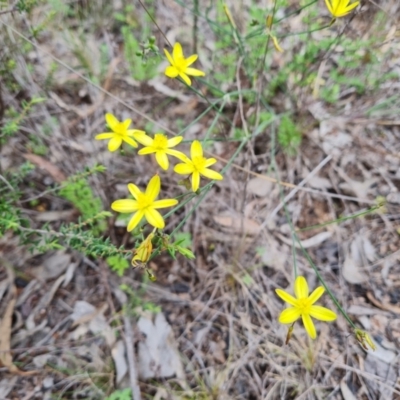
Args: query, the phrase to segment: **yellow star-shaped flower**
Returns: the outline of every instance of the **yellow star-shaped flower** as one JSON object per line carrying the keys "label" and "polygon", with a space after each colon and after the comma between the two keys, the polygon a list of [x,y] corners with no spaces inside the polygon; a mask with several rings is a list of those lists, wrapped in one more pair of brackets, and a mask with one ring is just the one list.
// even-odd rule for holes
{"label": "yellow star-shaped flower", "polygon": [[123,141],[129,144],[134,147],[138,147],[137,142],[133,138],[139,137],[145,133],[144,131],[133,129],[128,129],[128,128],[132,121],[130,118],[122,122],[118,121],[116,117],[110,113],[106,113],[105,117],[107,124],[112,131],[112,132],[101,133],[95,136],[95,140],[102,140],[109,139],[108,148],[109,151],[112,152],[116,151],[121,145]]}
{"label": "yellow star-shaped flower", "polygon": [[188,174],[192,174],[192,189],[195,193],[198,189],[200,184],[200,175],[213,180],[222,180],[223,176],[219,173],[208,168],[212,165],[216,163],[217,159],[213,158],[206,159],[203,155],[203,151],[201,143],[195,139],[191,146],[191,160],[186,156],[182,159],[183,163],[180,163],[175,166],[174,171],[179,174],[185,175]]}
{"label": "yellow star-shaped flower", "polygon": [[280,289],[276,289],[277,295],[283,300],[292,306],[282,311],[279,317],[279,322],[283,324],[291,324],[301,317],[305,328],[307,332],[312,339],[316,339],[316,332],[314,324],[311,317],[323,321],[334,321],[338,316],[332,311],[324,307],[315,305],[314,304],[322,295],[324,293],[325,289],[321,286],[317,288],[309,295],[309,290],[307,282],[305,278],[301,276],[298,276],[295,281],[294,291],[297,298],[295,298],[286,292]]}
{"label": "yellow star-shaped flower", "polygon": [[197,54],[192,55],[187,58],[184,57],[182,47],[180,43],[174,43],[172,55],[165,48],[164,51],[166,56],[171,65],[167,67],[165,71],[165,75],[171,78],[181,77],[184,82],[189,86],[191,85],[191,81],[188,75],[193,76],[205,76],[205,73],[197,69],[188,67],[192,64],[197,60],[198,56]]}
{"label": "yellow star-shaped flower", "polygon": [[158,164],[160,165],[162,169],[167,170],[169,167],[169,161],[167,156],[168,154],[176,157],[182,160],[182,158],[186,157],[184,154],[176,150],[170,149],[178,144],[182,141],[183,137],[181,136],[177,136],[168,140],[167,136],[161,133],[156,133],[153,139],[147,135],[143,135],[140,137],[136,137],[136,140],[143,145],[146,146],[137,153],[140,155],[150,154],[154,153]]}
{"label": "yellow star-shaped flower", "polygon": [[351,12],[349,11],[351,11],[359,5],[359,1],[354,2],[356,3],[349,4],[351,0],[325,0],[326,5],[329,11],[335,19],[336,18],[337,18],[345,16]]}
{"label": "yellow star-shaped flower", "polygon": [[122,213],[134,213],[127,227],[127,231],[131,231],[139,224],[144,216],[149,224],[157,228],[161,229],[165,227],[164,219],[157,209],[170,207],[175,205],[179,202],[175,199],[156,200],[159,194],[161,185],[160,177],[156,174],[150,181],[144,193],[135,185],[131,183],[128,185],[128,189],[134,198],[134,200],[130,199],[123,199],[114,201],[111,205],[111,208],[115,211]]}

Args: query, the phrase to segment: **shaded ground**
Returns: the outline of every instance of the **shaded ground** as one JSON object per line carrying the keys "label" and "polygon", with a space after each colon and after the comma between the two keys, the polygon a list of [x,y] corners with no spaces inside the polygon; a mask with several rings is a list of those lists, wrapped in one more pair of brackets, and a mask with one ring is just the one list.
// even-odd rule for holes
{"label": "shaded ground", "polygon": [[[11,337],[12,361],[25,374],[0,367],[0,399],[105,398],[116,389],[130,387],[126,353],[135,352],[144,398],[224,399],[400,399],[399,364],[400,336],[399,195],[400,185],[399,74],[400,36],[395,24],[400,5],[389,1],[379,6],[385,9],[384,20],[375,30],[377,7],[368,2],[350,22],[339,21],[331,29],[354,39],[378,35],[383,39],[362,53],[352,77],[381,76],[392,72],[393,77],[359,93],[350,85],[333,103],[314,98],[312,92],[329,86],[332,71],[346,54],[340,44],[315,56],[300,80],[298,71],[288,71],[287,82],[267,102],[277,115],[292,111],[303,138],[296,155],[290,155],[276,144],[276,128],[268,126],[247,143],[222,181],[216,184],[182,229],[191,236],[195,261],[161,255],[149,264],[158,278],[155,283],[143,280],[143,269],[130,269],[121,279],[100,259],[91,259],[69,249],[31,255],[9,231],[0,241],[0,308],[2,337]],[[110,17],[114,11],[123,13],[123,5],[77,5],[76,17],[65,20],[65,30],[56,29],[63,19],[60,11],[29,47],[17,32],[31,38],[29,27],[38,25],[52,9],[50,5],[39,6],[30,16],[1,15],[4,64],[12,53],[16,66],[11,75],[20,89],[13,89],[9,82],[1,82],[2,108],[21,110],[21,101],[39,95],[47,100],[37,105],[18,133],[1,147],[1,171],[13,170],[28,158],[36,167],[24,182],[24,197],[20,204],[32,227],[41,229],[46,221],[56,232],[62,223],[78,221],[79,211],[51,190],[68,177],[98,163],[107,166],[107,172],[90,176],[90,183],[107,211],[113,200],[125,197],[128,181],[144,187],[158,168],[152,158],[140,158],[127,148],[122,154],[109,154],[104,143],[93,141],[94,135],[104,130],[104,112],[112,112],[121,119],[132,118],[135,127],[154,132],[160,129],[174,135],[197,118],[209,104],[162,74],[164,63],[150,83],[131,78],[118,20]],[[362,350],[343,317],[331,324],[317,323],[318,338],[311,342],[299,323],[288,346],[283,344],[288,330],[276,321],[284,306],[275,294],[276,287],[292,291],[293,273],[292,236],[282,202],[281,191],[286,198],[288,212],[297,230],[376,208],[367,215],[297,233],[318,269],[355,324],[369,331],[378,349],[373,353]],[[158,23],[170,41],[180,40],[190,52],[194,13],[175,2],[164,1],[154,7]],[[235,124],[233,128],[220,116],[212,133],[218,139],[237,139],[235,127],[242,130],[256,108],[248,99],[230,98],[222,114]],[[200,63],[212,74],[217,38],[203,17],[198,20]],[[292,60],[292,52],[304,52],[304,41],[294,37],[281,42],[287,52],[274,54],[271,68],[264,74],[267,83]],[[218,159],[221,170],[239,146],[237,141],[217,141],[207,150]],[[217,115],[211,110],[185,131],[185,140],[202,139]],[[114,244],[132,248],[134,244],[123,226],[110,217],[106,233]],[[252,87],[237,62],[234,79],[223,84],[226,92]],[[315,274],[299,249],[296,266],[314,288],[318,284]],[[184,191],[172,175],[161,175],[166,199]],[[193,202],[167,221],[166,232],[170,232],[193,207]],[[239,27],[247,24],[240,16],[250,5],[229,4]],[[318,71],[322,86],[301,85],[312,71]],[[378,54],[378,70],[362,68],[371,53]],[[287,24],[288,32],[305,30],[300,17]],[[129,15],[135,20],[144,20],[144,11],[139,7]],[[316,32],[309,40],[322,41],[330,31]],[[149,22],[160,48],[164,47],[162,37]],[[276,185],[275,162],[281,180],[291,185]],[[216,94],[196,83],[212,101]],[[332,301],[325,295],[321,303],[333,309]],[[85,82],[79,74],[90,76],[97,86]],[[378,195],[385,199],[384,207],[376,207]],[[132,311],[130,319],[124,318],[123,307]],[[204,16],[210,6],[200,5]],[[129,288],[128,295],[121,288],[122,283]],[[155,347],[160,353],[149,356]],[[209,19],[217,18],[211,9]],[[37,202],[28,201],[40,194]]]}

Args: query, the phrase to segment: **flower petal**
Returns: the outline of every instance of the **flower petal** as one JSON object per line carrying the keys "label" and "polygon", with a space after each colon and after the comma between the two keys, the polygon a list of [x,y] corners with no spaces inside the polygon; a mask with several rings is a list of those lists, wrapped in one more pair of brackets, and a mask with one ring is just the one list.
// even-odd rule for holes
{"label": "flower petal", "polygon": [[140,222],[142,219],[144,215],[144,213],[141,209],[134,214],[128,224],[127,229],[128,232],[132,231]]}
{"label": "flower petal", "polygon": [[205,76],[206,75],[203,71],[193,68],[186,68],[185,71],[186,74],[192,76],[197,76],[197,77],[201,76]]}
{"label": "flower petal", "polygon": [[214,158],[210,158],[206,160],[205,167],[207,168],[211,166],[217,162],[218,161]]}
{"label": "flower petal", "polygon": [[106,113],[105,118],[108,126],[114,131],[114,129],[119,123],[118,119],[112,114],[110,113]]}
{"label": "flower petal", "polygon": [[192,188],[193,192],[196,192],[198,189],[200,185],[200,175],[198,171],[194,171],[192,175]]}
{"label": "flower petal", "polygon": [[172,57],[168,50],[164,49],[164,54],[165,52],[166,57],[172,66],[173,64],[174,66],[174,62]]}
{"label": "flower petal", "polygon": [[135,135],[135,139],[140,143],[145,146],[152,147],[154,142],[154,139],[145,134],[143,135]]}
{"label": "flower petal", "polygon": [[176,78],[179,74],[179,70],[174,66],[168,66],[165,70],[165,75],[168,77],[172,78]]}
{"label": "flower petal", "polygon": [[98,140],[111,139],[116,134],[112,133],[100,133],[95,136],[95,139]]}
{"label": "flower petal", "polygon": [[322,321],[327,321],[327,322],[336,320],[337,316],[336,313],[324,307],[314,305],[313,307],[312,305],[309,312],[312,317]]}
{"label": "flower petal", "polygon": [[127,136],[125,137],[123,137],[123,141],[124,141],[132,146],[132,147],[137,148],[138,146],[137,142],[132,138]]}
{"label": "flower petal", "polygon": [[309,293],[308,285],[306,279],[302,276],[298,276],[295,281],[294,290],[297,299],[306,298],[308,297]]}
{"label": "flower petal", "polygon": [[279,317],[279,322],[283,324],[288,324],[292,323],[298,319],[301,315],[301,311],[299,309],[292,307],[291,307],[282,311]]}
{"label": "flower petal", "polygon": [[184,82],[189,86],[191,86],[191,80],[185,73],[181,72],[179,72],[179,75]]}
{"label": "flower petal", "polygon": [[114,137],[112,138],[111,138],[108,144],[108,149],[110,152],[114,152],[115,151],[120,147],[122,143],[122,139],[118,137]]}
{"label": "flower petal", "polygon": [[311,294],[308,299],[310,303],[308,304],[313,304],[321,297],[325,290],[324,287],[320,286],[321,287],[317,287]]}
{"label": "flower petal", "polygon": [[146,189],[145,194],[149,201],[153,202],[156,198],[158,195],[160,191],[161,183],[160,177],[158,175],[154,175],[156,176],[152,177],[148,184]]}
{"label": "flower petal", "polygon": [[304,326],[307,332],[312,339],[315,339],[316,337],[316,330],[313,322],[309,314],[302,314],[302,318]]}
{"label": "flower petal", "polygon": [[283,290],[279,289],[275,289],[276,294],[283,300],[293,306],[297,306],[297,299],[296,299],[292,296]]}
{"label": "flower petal", "polygon": [[186,67],[188,67],[192,64],[198,59],[198,55],[196,54],[189,56],[185,61]]}
{"label": "flower petal", "polygon": [[134,184],[133,183],[129,183],[127,186],[129,191],[134,198],[137,199],[142,193],[140,189]]}
{"label": "flower petal", "polygon": [[176,42],[173,47],[173,51],[172,55],[174,60],[176,60],[180,58],[184,58],[183,53],[182,47],[180,43],[178,42]]}
{"label": "flower petal", "polygon": [[223,176],[219,173],[210,169],[206,168],[205,168],[200,171],[201,174],[209,179],[214,180],[223,180]]}
{"label": "flower petal", "polygon": [[145,147],[138,151],[139,156],[140,155],[143,155],[155,153],[156,151],[157,150],[152,147]]}
{"label": "flower petal", "polygon": [[185,163],[178,163],[174,168],[174,172],[175,172],[178,174],[185,175],[193,173],[194,170],[193,165]]}
{"label": "flower petal", "polygon": [[139,137],[146,134],[145,131],[134,129],[130,130],[127,130],[126,134],[131,137],[135,138],[136,140],[136,136],[140,136]]}
{"label": "flower petal", "polygon": [[170,148],[174,147],[180,143],[183,139],[183,136],[176,136],[172,138],[167,140],[167,147]]}
{"label": "flower petal", "polygon": [[166,151],[157,151],[156,154],[156,160],[163,170],[168,170],[169,166],[169,161],[166,153],[164,152]]}
{"label": "flower petal", "polygon": [[157,209],[171,207],[177,204],[178,204],[178,200],[174,199],[162,199],[164,200],[159,200],[154,202],[153,205],[154,208]]}
{"label": "flower petal", "polygon": [[325,0],[326,5],[329,11],[333,16],[334,14],[334,13],[330,3],[330,0]]}
{"label": "flower petal", "polygon": [[128,130],[129,127],[132,122],[132,120],[131,119],[127,119],[122,122],[123,128],[125,131]]}
{"label": "flower petal", "polygon": [[155,209],[150,207],[151,208],[146,209],[144,213],[145,213],[145,217],[150,225],[161,229],[165,227],[165,223],[161,214]]}
{"label": "flower petal", "polygon": [[201,143],[197,140],[194,140],[191,146],[191,156],[192,160],[197,157],[203,157],[203,151]]}
{"label": "flower petal", "polygon": [[129,199],[120,199],[122,200],[117,200],[112,203],[111,206],[112,210],[122,213],[130,213],[134,212],[138,210],[138,206],[137,201]]}
{"label": "flower petal", "polygon": [[165,153],[173,156],[177,158],[182,161],[186,161],[188,159],[186,155],[183,153],[179,151],[172,149],[167,149],[166,148]]}

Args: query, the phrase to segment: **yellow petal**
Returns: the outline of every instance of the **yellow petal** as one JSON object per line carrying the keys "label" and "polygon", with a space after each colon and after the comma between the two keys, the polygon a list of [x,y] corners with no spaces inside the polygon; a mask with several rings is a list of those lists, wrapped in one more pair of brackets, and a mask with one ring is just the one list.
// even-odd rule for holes
{"label": "yellow petal", "polygon": [[151,147],[145,147],[140,150],[139,150],[138,154],[141,155],[145,155],[155,153],[157,150],[155,148]]}
{"label": "yellow petal", "polygon": [[326,321],[327,322],[336,320],[337,317],[336,313],[324,307],[314,305],[312,305],[309,312],[312,317],[322,321]]}
{"label": "yellow petal", "polygon": [[192,160],[197,157],[202,157],[203,155],[203,151],[201,143],[197,140],[194,140],[191,146],[191,158]]}
{"label": "yellow petal", "polygon": [[124,141],[130,145],[135,148],[139,147],[138,146],[137,142],[133,139],[129,137],[124,137],[123,140]]}
{"label": "yellow petal", "polygon": [[206,168],[205,168],[200,171],[201,175],[202,175],[209,179],[214,180],[223,180],[223,176],[219,173],[210,169]]}
{"label": "yellow petal", "polygon": [[111,139],[116,134],[112,133],[99,133],[101,134],[97,134],[95,137],[96,140],[100,140]]}
{"label": "yellow petal", "polygon": [[129,183],[127,187],[132,196],[136,199],[142,194],[141,190],[135,185],[131,183]]}
{"label": "yellow petal", "polygon": [[153,208],[149,208],[145,210],[145,217],[150,225],[151,225],[157,228],[161,229],[165,227],[165,224],[162,216],[158,211]]}
{"label": "yellow petal", "polygon": [[187,67],[188,67],[192,64],[198,59],[198,55],[196,54],[190,56],[185,60],[186,66]]}
{"label": "yellow petal", "polygon": [[279,52],[283,52],[283,50],[280,46],[277,39],[274,35],[270,34],[272,35],[270,35],[273,41],[274,46],[277,51]]}
{"label": "yellow petal", "polygon": [[145,135],[145,131],[134,129],[130,129],[132,130],[127,130],[126,134],[131,137],[136,138],[136,136],[137,136],[141,137],[139,136]]}
{"label": "yellow petal", "polygon": [[156,174],[155,176],[151,178],[147,187],[146,190],[145,194],[149,201],[153,202],[159,194],[161,185],[160,177]]}
{"label": "yellow petal", "polygon": [[131,231],[139,224],[142,219],[144,215],[144,211],[140,210],[133,215],[127,227],[127,231],[129,232]]}
{"label": "yellow petal", "polygon": [[175,172],[178,174],[185,175],[193,173],[194,170],[193,165],[184,163],[179,163],[181,164],[177,164],[174,168],[174,172]]}
{"label": "yellow petal", "polygon": [[312,339],[315,339],[316,337],[316,332],[314,324],[309,314],[303,314],[302,317],[303,323],[306,330],[309,335]]}
{"label": "yellow petal", "polygon": [[114,137],[112,138],[111,138],[108,144],[108,149],[110,152],[114,152],[115,151],[120,147],[122,143],[122,139],[118,137]]}
{"label": "yellow petal", "polygon": [[153,146],[154,141],[155,140],[148,136],[149,135],[143,134],[145,135],[136,135],[135,138],[139,143],[145,146],[151,147],[152,146]]}
{"label": "yellow petal", "polygon": [[176,60],[180,58],[184,58],[183,53],[182,47],[180,43],[178,42],[176,43],[175,43],[173,47],[173,51],[172,55],[174,60]]}
{"label": "yellow petal", "polygon": [[173,59],[171,55],[168,50],[164,49],[164,52],[167,58],[171,65],[175,64],[174,63]]}
{"label": "yellow petal", "polygon": [[166,68],[165,73],[166,76],[172,78],[176,78],[178,76],[179,72],[179,71],[176,67],[172,66],[170,66]]}
{"label": "yellow petal", "polygon": [[330,1],[331,0],[325,0],[326,5],[329,11],[333,16],[334,14],[334,12],[331,6]]}
{"label": "yellow petal", "polygon": [[118,119],[112,114],[110,113],[106,113],[105,118],[108,126],[114,131],[115,128],[119,123]]}
{"label": "yellow petal", "polygon": [[156,160],[163,170],[168,170],[169,166],[169,161],[165,151],[157,151],[156,154]]}
{"label": "yellow petal", "polygon": [[217,162],[218,161],[214,158],[210,158],[206,160],[205,167],[207,168],[211,166]]}
{"label": "yellow petal", "polygon": [[186,74],[192,76],[205,76],[205,73],[203,71],[193,68],[186,68],[185,71]]}
{"label": "yellow petal", "polygon": [[306,298],[308,297],[309,293],[308,285],[306,279],[302,276],[298,276],[295,281],[294,290],[297,299]]}
{"label": "yellow petal", "polygon": [[183,140],[183,136],[176,136],[172,138],[167,140],[167,144],[168,148],[171,148],[176,146]]}
{"label": "yellow petal", "polygon": [[124,120],[122,124],[123,124],[123,126],[124,130],[128,130],[129,127],[132,121],[131,119],[128,119]]}
{"label": "yellow petal", "polygon": [[279,317],[279,322],[283,324],[288,324],[292,323],[298,319],[301,315],[301,311],[299,309],[292,307],[291,307],[282,311]]}
{"label": "yellow petal", "polygon": [[130,213],[134,212],[138,210],[138,206],[137,201],[129,199],[120,199],[122,200],[117,200],[112,203],[111,206],[112,210],[122,213]]}
{"label": "yellow petal", "polygon": [[311,305],[312,304],[313,304],[321,297],[325,290],[322,286],[318,287],[317,287],[311,294],[308,299]]}
{"label": "yellow petal", "polygon": [[184,82],[189,86],[191,86],[191,81],[189,77],[184,73],[180,72],[179,75]]}
{"label": "yellow petal", "polygon": [[153,208],[157,209],[171,207],[176,205],[177,203],[178,205],[178,200],[174,199],[162,199],[164,200],[159,200],[154,202],[153,204]]}
{"label": "yellow petal", "polygon": [[292,296],[286,292],[280,289],[275,289],[276,294],[283,300],[289,304],[293,306],[297,306],[297,300]]}
{"label": "yellow petal", "polygon": [[198,171],[194,171],[192,175],[192,188],[193,192],[196,192],[198,189],[200,185],[200,175]]}
{"label": "yellow petal", "polygon": [[187,156],[183,153],[179,151],[171,149],[167,149],[166,151],[165,149],[165,153],[173,156],[177,158],[182,161],[186,161],[187,160]]}

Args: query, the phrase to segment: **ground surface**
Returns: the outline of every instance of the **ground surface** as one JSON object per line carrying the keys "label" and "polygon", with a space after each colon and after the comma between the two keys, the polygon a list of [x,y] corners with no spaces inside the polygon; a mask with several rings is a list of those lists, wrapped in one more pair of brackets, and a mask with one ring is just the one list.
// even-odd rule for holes
{"label": "ground surface", "polygon": [[[139,384],[144,398],[167,399],[400,399],[399,362],[400,340],[400,119],[400,33],[396,24],[400,10],[396,1],[366,2],[354,17],[338,21],[330,29],[353,40],[379,38],[371,47],[354,50],[360,57],[350,75],[354,78],[370,78],[375,83],[359,93],[352,85],[342,85],[335,101],[329,102],[315,94],[328,86],[346,51],[339,45],[317,54],[303,73],[288,71],[284,90],[278,90],[266,101],[278,116],[290,111],[303,139],[296,153],[287,152],[276,144],[276,130],[268,125],[247,142],[225,175],[212,189],[181,229],[191,237],[195,261],[161,255],[149,263],[158,281],[145,281],[143,269],[130,269],[120,278],[100,259],[93,259],[69,248],[32,255],[11,231],[0,238],[0,341],[17,369],[0,368],[0,399],[104,399],[117,389],[130,388],[128,355],[134,353],[139,371]],[[213,137],[221,139],[206,149],[218,159],[217,170],[221,170],[239,146],[237,129],[244,130],[245,121],[255,112],[255,99],[227,98],[221,117],[211,110],[199,118],[209,104],[177,81],[168,80],[162,72],[167,63],[160,58],[158,72],[150,81],[134,79],[125,55],[121,26],[148,26],[160,48],[164,47],[163,37],[150,21],[144,23],[145,13],[138,2],[128,13],[124,2],[70,3],[74,16],[68,17],[60,2],[41,3],[30,13],[0,15],[3,65],[13,59],[12,82],[0,81],[2,116],[7,119],[6,109],[21,110],[21,101],[36,96],[45,98],[21,124],[21,129],[1,147],[1,171],[13,170],[28,159],[35,167],[23,184],[24,196],[19,204],[33,228],[42,229],[45,222],[56,232],[62,223],[76,222],[80,212],[53,189],[68,177],[98,163],[107,167],[106,172],[90,176],[89,183],[107,211],[112,201],[127,196],[126,183],[133,182],[143,188],[158,168],[151,157],[142,158],[126,147],[123,153],[109,154],[105,143],[93,141],[94,135],[104,130],[104,114],[110,111],[121,119],[132,118],[134,127],[175,134],[193,122],[185,132],[185,140],[202,139],[214,123]],[[293,240],[281,197],[286,195],[287,210],[302,243],[336,297],[356,325],[370,332],[378,350],[363,351],[342,315],[333,324],[317,323],[318,337],[313,342],[298,322],[289,345],[284,344],[288,329],[276,321],[284,306],[274,293],[277,287],[293,292]],[[208,20],[217,20],[213,2],[200,4],[195,45],[193,38],[193,7],[169,0],[148,5],[170,41],[180,40],[189,54],[196,45],[202,67],[209,76],[218,72],[218,58],[225,55]],[[266,83],[293,60],[293,53],[304,54],[304,39],[320,42],[330,33],[324,29],[301,39],[297,36],[282,39],[283,53],[274,52],[270,67],[263,75]],[[105,235],[117,246],[133,247],[132,239],[114,218],[109,219]],[[252,87],[237,60],[232,81],[211,81],[228,92]],[[247,28],[252,1],[227,2],[240,31]],[[319,283],[302,250],[296,249],[297,268],[313,288]],[[163,196],[172,197],[185,191],[171,174],[162,173]],[[193,201],[167,220],[166,232],[170,232],[193,207]],[[281,30],[289,32],[307,29],[297,14]],[[373,209],[369,214],[305,231],[299,230]],[[193,85],[211,100],[217,100],[211,89],[197,82]],[[310,73],[318,71],[319,85],[305,83]],[[322,24],[331,21],[321,1]],[[42,23],[46,27],[34,38],[30,32]],[[325,294],[320,303],[333,309],[333,303]],[[372,68],[364,68],[373,55],[378,59]],[[390,73],[394,76],[376,84],[377,77]],[[277,185],[274,164],[281,180],[289,185]],[[385,207],[375,207],[379,196]],[[376,18],[380,11],[384,14],[378,25]],[[296,10],[295,1],[287,10]]]}

